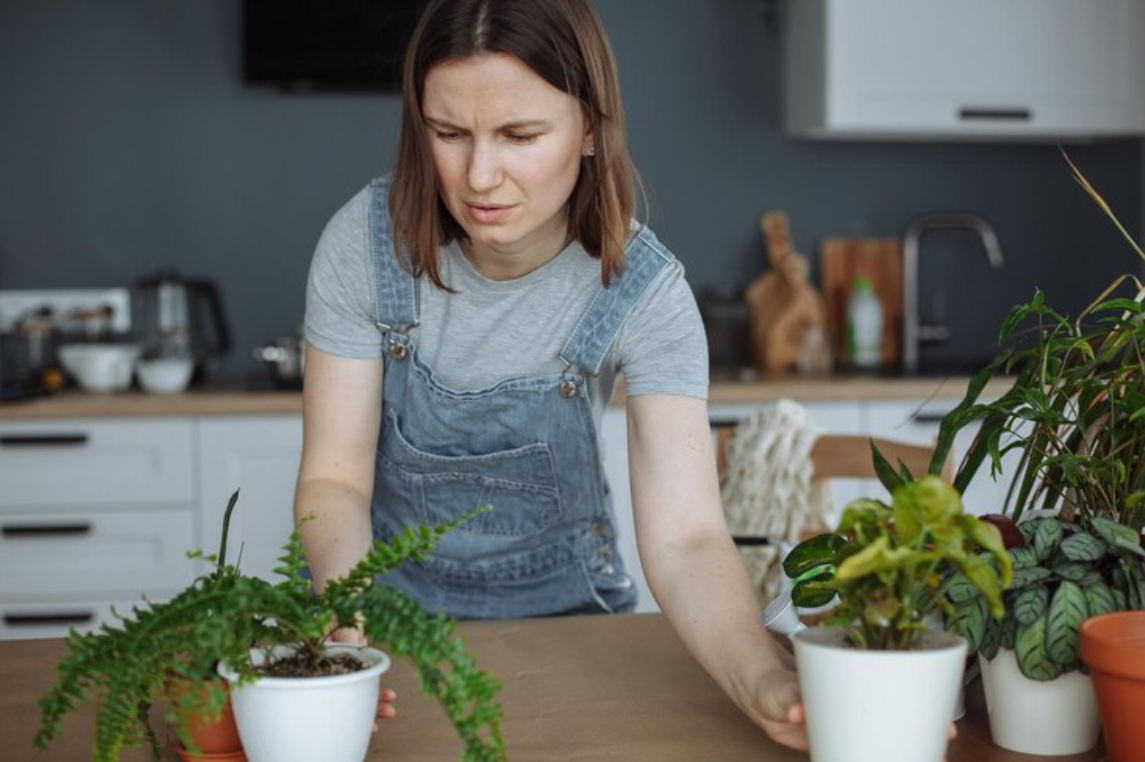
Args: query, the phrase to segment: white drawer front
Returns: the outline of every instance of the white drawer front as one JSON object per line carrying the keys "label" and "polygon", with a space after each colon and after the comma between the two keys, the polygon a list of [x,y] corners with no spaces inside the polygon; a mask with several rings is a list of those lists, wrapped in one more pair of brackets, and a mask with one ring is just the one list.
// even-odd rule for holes
{"label": "white drawer front", "polygon": [[[124,599],[118,600],[86,600],[80,599],[20,604],[0,603],[0,640],[56,638],[66,637],[71,627],[83,632],[95,631],[102,623],[116,624],[120,621],[113,613],[113,609],[123,615],[130,615],[133,605],[141,605],[140,599]],[[149,594],[150,599],[156,602],[169,599],[175,594]]]}
{"label": "white drawer front", "polygon": [[136,511],[100,511],[81,513],[38,512],[0,515],[0,600],[43,600],[45,596],[97,594],[123,594],[134,600],[143,591],[182,588],[194,578],[195,570],[185,551],[197,547],[194,510]]}
{"label": "white drawer front", "polygon": [[66,509],[72,506],[118,505],[129,502],[190,501],[194,499],[194,458],[195,429],[191,419],[174,418],[148,421],[60,421],[0,423],[0,507],[58,506]]}

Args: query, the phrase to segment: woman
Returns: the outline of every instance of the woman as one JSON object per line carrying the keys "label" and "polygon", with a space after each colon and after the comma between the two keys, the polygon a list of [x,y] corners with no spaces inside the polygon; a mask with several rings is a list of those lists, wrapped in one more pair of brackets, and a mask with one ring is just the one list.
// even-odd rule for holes
{"label": "woman", "polygon": [[747,578],[723,522],[706,411],[707,365],[702,326],[680,265],[647,228],[633,223],[633,178],[614,63],[604,33],[586,0],[432,0],[413,34],[404,70],[401,145],[393,177],[373,182],[335,215],[320,240],[311,270],[306,320],[309,347],[304,397],[305,438],[295,513],[317,517],[304,526],[307,552],[318,586],[342,574],[364,554],[370,542],[411,523],[440,522],[486,503],[494,507],[448,535],[428,559],[385,577],[432,609],[462,618],[501,618],[632,610],[636,594],[615,551],[612,511],[599,450],[599,422],[619,374],[625,375],[633,499],[640,556],[656,599],[691,652],[747,715],[783,744],[806,748],[796,682],[783,653],[762,629]]}

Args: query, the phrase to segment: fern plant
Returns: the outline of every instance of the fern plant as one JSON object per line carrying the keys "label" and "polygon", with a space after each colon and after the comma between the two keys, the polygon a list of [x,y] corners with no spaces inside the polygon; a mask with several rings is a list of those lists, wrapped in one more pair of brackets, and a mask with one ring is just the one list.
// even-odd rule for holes
{"label": "fern plant", "polygon": [[[487,508],[481,508],[443,525],[410,527],[387,541],[377,540],[365,557],[345,576],[315,593],[310,583],[299,529],[293,531],[276,572],[283,577],[277,584],[242,574],[236,566],[226,563],[227,528],[238,496],[236,491],[228,505],[218,558],[190,554],[215,561],[216,567],[169,601],[136,606],[116,624],[85,634],[70,632],[67,655],[59,662],[57,682],[40,701],[41,723],[34,744],[43,749],[59,732],[62,720],[83,698],[97,699],[94,761],[116,762],[124,746],[148,745],[157,759],[162,749],[149,720],[150,709],[169,679],[203,682],[214,677],[217,663],[226,661],[246,683],[260,676],[249,657],[251,646],[289,646],[296,650],[317,652],[336,628],[361,626],[370,642],[414,663],[424,693],[436,697],[463,741],[463,762],[495,762],[506,758],[500,728],[499,682],[488,673],[478,670],[447,617],[429,617],[418,602],[397,589],[374,580],[408,559],[422,559],[444,534]],[[186,692],[183,708],[218,716],[225,701],[225,691],[217,687],[204,693]],[[193,749],[184,713],[170,715],[182,743]]]}

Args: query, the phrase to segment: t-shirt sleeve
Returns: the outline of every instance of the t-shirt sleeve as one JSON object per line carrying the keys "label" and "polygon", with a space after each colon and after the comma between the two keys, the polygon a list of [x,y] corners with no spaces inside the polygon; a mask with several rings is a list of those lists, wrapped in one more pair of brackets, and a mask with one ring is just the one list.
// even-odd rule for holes
{"label": "t-shirt sleeve", "polygon": [[369,198],[367,189],[357,195],[333,216],[320,237],[309,270],[304,324],[307,343],[321,350],[341,357],[369,359],[382,356],[381,339],[374,320],[374,287],[368,240],[368,224]]}
{"label": "t-shirt sleeve", "polygon": [[706,340],[702,321],[693,294],[686,281],[682,264],[673,259],[649,287],[623,325],[616,341],[617,369],[625,377],[625,393],[630,396],[656,394],[682,395],[706,400],[708,395],[708,360]]}

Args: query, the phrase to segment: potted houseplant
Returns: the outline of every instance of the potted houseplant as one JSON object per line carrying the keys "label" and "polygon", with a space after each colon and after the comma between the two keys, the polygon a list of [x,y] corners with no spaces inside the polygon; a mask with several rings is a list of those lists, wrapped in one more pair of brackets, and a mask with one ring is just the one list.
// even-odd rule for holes
{"label": "potted houseplant", "polygon": [[963,673],[967,645],[961,637],[943,632],[937,616],[954,612],[947,593],[956,569],[988,600],[995,616],[1002,616],[1002,591],[1010,576],[1010,561],[996,532],[979,519],[963,513],[960,495],[934,474],[913,480],[908,473],[895,473],[875,449],[877,471],[892,494],[891,505],[865,498],[846,505],[837,531],[801,543],[785,558],[784,571],[795,580],[791,596],[799,607],[818,607],[838,597],[838,605],[828,611],[822,626],[799,631],[793,637],[812,757],[815,762],[849,762],[856,759],[877,759],[881,762],[938,762],[943,759]]}
{"label": "potted houseplant", "polygon": [[[996,478],[1001,472],[1002,457],[1014,449],[1020,452],[1005,505],[987,508],[1000,511],[996,519],[1014,539],[1015,586],[1006,596],[1008,615],[999,625],[986,622],[979,597],[956,587],[958,615],[983,663],[992,731],[998,745],[1029,753],[1066,754],[1093,748],[1097,739],[1096,714],[1089,680],[1078,657],[1078,629],[1089,615],[1145,607],[1145,575],[1140,538],[1145,514],[1145,286],[1132,274],[1119,277],[1073,321],[1049,306],[1041,292],[1009,311],[1002,325],[998,342],[1006,347],[992,363],[971,380],[966,397],[941,423],[936,457],[945,457],[958,430],[980,421],[981,427],[960,465],[953,485],[961,491],[988,461]],[[992,402],[978,400],[988,379],[1000,371],[1014,376],[1012,388]],[[1143,261],[1145,254],[1127,234],[1106,203],[1071,162],[1075,179],[1109,216]],[[1070,718],[1090,717],[1089,728],[1069,733]],[[1031,720],[1023,729],[1007,719],[1018,708]],[[1048,698],[1061,693],[1064,705]],[[1131,295],[1119,295],[1129,285]]]}
{"label": "potted houseplant", "polygon": [[[376,540],[369,552],[347,575],[316,593],[307,577],[300,531],[294,530],[277,570],[284,578],[275,584],[243,574],[225,561],[226,528],[237,494],[230,499],[217,566],[169,601],[134,608],[115,626],[104,625],[98,632],[69,635],[68,652],[58,666],[58,681],[41,700],[42,718],[35,744],[44,748],[58,732],[62,718],[84,697],[98,699],[94,760],[114,762],[124,746],[148,742],[156,758],[162,749],[148,719],[151,706],[171,678],[201,684],[220,670],[231,684],[236,716],[250,762],[287,762],[294,759],[361,762],[368,746],[377,698],[378,676],[389,660],[375,649],[358,649],[348,658],[336,652],[347,647],[328,647],[329,634],[341,627],[360,626],[370,641],[414,662],[423,691],[436,697],[462,738],[464,761],[504,760],[496,679],[477,669],[462,642],[452,636],[453,623],[443,617],[429,617],[415,600],[375,579],[409,558],[420,558],[448,531],[487,508],[478,509],[453,522],[433,527],[411,527],[387,541]],[[321,692],[330,707],[341,683],[358,683],[348,712],[358,718],[354,727],[337,724],[341,736],[316,757],[308,744],[285,750],[261,743],[264,736],[257,729],[250,731],[258,747],[251,746],[246,726],[256,727],[265,718],[275,723],[280,737],[327,736],[333,719],[324,711],[267,718],[256,697],[253,707],[239,698],[280,667],[286,658],[297,668],[291,693]],[[213,689],[185,692],[181,708],[218,716],[228,691]],[[194,753],[201,751],[189,733],[186,712],[172,714],[179,740]],[[364,676],[348,675],[365,667]]]}
{"label": "potted houseplant", "polygon": [[1090,667],[1099,699],[1106,740],[1105,750],[1110,762],[1132,762],[1145,758],[1145,724],[1141,720],[1141,710],[1145,703],[1145,610],[1105,614],[1088,619],[1081,627],[1081,652],[1083,660]]}

